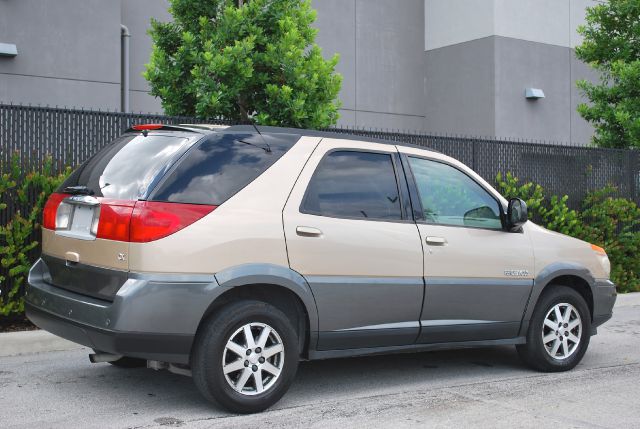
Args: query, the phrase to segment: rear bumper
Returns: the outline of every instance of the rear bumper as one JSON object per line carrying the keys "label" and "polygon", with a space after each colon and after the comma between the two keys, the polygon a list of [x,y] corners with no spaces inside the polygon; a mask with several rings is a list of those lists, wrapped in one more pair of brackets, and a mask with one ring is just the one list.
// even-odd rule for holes
{"label": "rear bumper", "polygon": [[116,295],[112,303],[53,286],[45,281],[48,277],[46,264],[39,259],[30,271],[25,298],[27,318],[41,328],[66,339],[100,351],[134,357],[186,364],[189,360],[190,351],[197,328],[209,305],[222,291],[213,276],[197,275],[190,276],[162,275],[149,276],[132,274]]}
{"label": "rear bumper", "polygon": [[93,349],[114,354],[123,355],[151,360],[157,360],[169,362],[188,364],[190,352],[194,336],[188,335],[126,332],[104,329],[93,326],[46,311],[27,302],[25,306],[27,316],[35,325],[58,336]]}

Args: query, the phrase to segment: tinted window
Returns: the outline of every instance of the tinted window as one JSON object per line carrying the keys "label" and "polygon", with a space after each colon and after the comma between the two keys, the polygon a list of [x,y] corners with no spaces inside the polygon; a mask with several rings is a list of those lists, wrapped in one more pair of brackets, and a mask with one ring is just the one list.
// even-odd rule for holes
{"label": "tinted window", "polygon": [[118,139],[100,151],[74,172],[60,187],[60,191],[69,186],[85,186],[92,190],[96,196],[127,200],[136,200],[145,196],[155,181],[161,177],[171,164],[172,160],[185,151],[188,146],[188,139],[175,136],[149,134],[146,137],[142,135],[127,135]]}
{"label": "tinted window", "polygon": [[467,226],[497,229],[502,229],[498,202],[479,185],[468,176],[455,168],[443,163],[410,157],[409,162],[416,181],[426,222],[430,223],[461,226]]}
{"label": "tinted window", "polygon": [[347,151],[337,151],[329,154],[320,163],[309,184],[303,204],[302,211],[308,213],[334,217],[393,220],[401,219],[400,203],[394,168],[391,156],[387,154]]}
{"label": "tinted window", "polygon": [[220,205],[258,177],[290,149],[299,137],[290,135],[276,137],[267,135],[262,137],[248,134],[243,135],[233,134],[214,134],[191,149],[151,196],[152,200],[186,203]]}

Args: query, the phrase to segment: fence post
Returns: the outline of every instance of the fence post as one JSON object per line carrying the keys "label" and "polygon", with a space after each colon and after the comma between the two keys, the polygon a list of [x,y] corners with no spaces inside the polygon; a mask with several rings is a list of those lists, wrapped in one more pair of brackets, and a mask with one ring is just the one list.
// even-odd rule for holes
{"label": "fence post", "polygon": [[477,141],[478,140],[474,139],[472,141],[472,169],[477,172]]}

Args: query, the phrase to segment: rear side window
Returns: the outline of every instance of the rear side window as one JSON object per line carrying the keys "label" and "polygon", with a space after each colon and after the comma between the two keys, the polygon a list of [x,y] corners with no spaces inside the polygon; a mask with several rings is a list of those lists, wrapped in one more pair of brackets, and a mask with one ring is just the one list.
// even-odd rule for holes
{"label": "rear side window", "polygon": [[263,136],[230,134],[214,134],[192,148],[153,193],[150,199],[158,201],[199,204],[220,205],[241,190],[264,172],[286,153],[299,138],[299,136],[287,135],[276,136],[268,135]]}
{"label": "rear side window", "polygon": [[324,216],[384,220],[401,220],[401,209],[398,190],[392,157],[388,154],[350,151],[336,151],[328,154],[321,162],[317,168],[309,184],[301,209],[303,213],[315,214]]}
{"label": "rear side window", "polygon": [[60,187],[59,192],[70,186],[85,186],[93,192],[95,196],[125,200],[137,200],[144,197],[171,165],[174,160],[188,148],[190,140],[179,136],[148,134],[146,137],[142,135],[126,135],[116,140],[96,154],[75,171]]}

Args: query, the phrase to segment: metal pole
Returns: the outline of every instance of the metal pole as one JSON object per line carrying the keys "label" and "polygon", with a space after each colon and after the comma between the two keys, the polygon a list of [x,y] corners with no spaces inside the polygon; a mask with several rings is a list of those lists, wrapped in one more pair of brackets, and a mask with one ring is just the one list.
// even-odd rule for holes
{"label": "metal pole", "polygon": [[129,105],[129,90],[130,84],[129,77],[129,44],[130,34],[128,29],[125,25],[121,25],[121,111],[127,114],[130,110]]}

